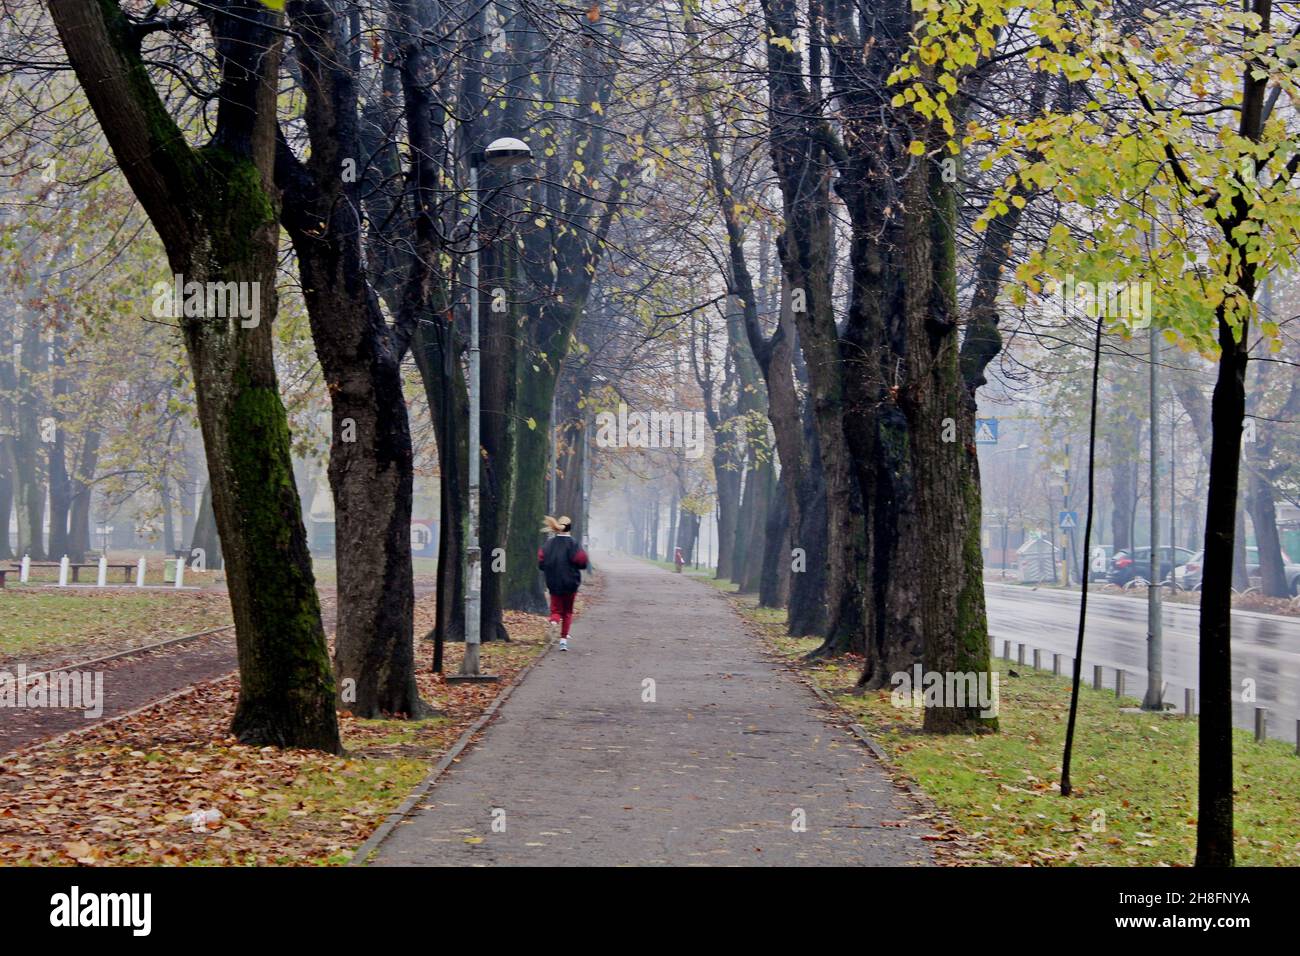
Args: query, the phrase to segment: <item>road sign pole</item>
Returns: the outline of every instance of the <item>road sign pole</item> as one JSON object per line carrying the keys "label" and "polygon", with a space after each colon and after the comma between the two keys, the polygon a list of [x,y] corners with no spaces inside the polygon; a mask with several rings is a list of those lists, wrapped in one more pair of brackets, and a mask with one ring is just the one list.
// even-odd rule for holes
{"label": "road sign pole", "polygon": [[[1142,704],[1144,710],[1163,711],[1161,572],[1162,566],[1160,555],[1160,495],[1158,477],[1159,443],[1158,388],[1158,364],[1160,347],[1154,322],[1149,329],[1149,426],[1150,448],[1149,475],[1150,501],[1150,570],[1148,586],[1147,689]],[[1174,553],[1171,547],[1171,576],[1174,568]]]}
{"label": "road sign pole", "polygon": [[[1077,561],[1071,562],[1071,552],[1074,546],[1074,538],[1078,523],[1077,511],[1063,510],[1058,513],[1058,530],[1062,533],[1064,542],[1063,546],[1065,570],[1065,585],[1070,584],[1070,568],[1072,563],[1077,564]],[[1065,497],[1068,505],[1068,492]],[[1081,569],[1076,568],[1076,573]]]}

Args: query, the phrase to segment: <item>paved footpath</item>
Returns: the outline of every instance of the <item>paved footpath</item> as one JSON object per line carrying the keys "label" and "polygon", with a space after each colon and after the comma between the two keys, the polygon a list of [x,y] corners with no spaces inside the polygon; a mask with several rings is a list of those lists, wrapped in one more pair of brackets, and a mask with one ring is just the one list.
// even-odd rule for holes
{"label": "paved footpath", "polygon": [[[918,809],[889,779],[874,757],[841,727],[827,725],[828,709],[782,665],[765,660],[758,637],[748,632],[723,595],[709,586],[625,557],[597,556],[605,576],[603,593],[574,624],[570,651],[549,653],[511,696],[483,736],[379,847],[371,862],[381,865],[917,865],[930,863],[925,824],[911,819]],[[654,702],[644,700],[647,679],[653,680]]]}

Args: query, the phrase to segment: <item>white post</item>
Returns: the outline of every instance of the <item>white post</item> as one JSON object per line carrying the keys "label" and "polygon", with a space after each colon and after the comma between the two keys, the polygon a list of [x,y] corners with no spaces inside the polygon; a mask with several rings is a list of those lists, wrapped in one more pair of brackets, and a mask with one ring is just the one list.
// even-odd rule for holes
{"label": "white post", "polygon": [[106,556],[101,555],[98,566],[97,587],[102,588],[106,586],[107,570],[107,561]]}
{"label": "white post", "polygon": [[146,560],[143,556],[138,559],[137,565],[136,586],[141,588],[145,586],[146,568]]}
{"label": "white post", "polygon": [[21,560],[20,581],[22,583],[27,583],[29,579],[30,569],[30,556],[25,554]]}
{"label": "white post", "polygon": [[186,560],[183,556],[176,559],[176,569],[174,587],[178,589],[183,588],[183,578]]}
{"label": "white post", "polygon": [[68,583],[69,569],[69,558],[65,554],[60,560],[58,587],[66,587]]}

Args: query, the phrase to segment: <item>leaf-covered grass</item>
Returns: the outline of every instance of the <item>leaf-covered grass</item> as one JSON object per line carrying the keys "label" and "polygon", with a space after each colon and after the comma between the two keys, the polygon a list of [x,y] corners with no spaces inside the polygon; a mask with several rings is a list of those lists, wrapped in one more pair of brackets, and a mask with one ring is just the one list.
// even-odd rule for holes
{"label": "leaf-covered grass", "polygon": [[[889,691],[853,692],[861,661],[852,659],[809,662],[802,657],[821,642],[783,635],[784,612],[762,611],[743,599],[736,602],[749,619],[759,625],[773,650],[828,693],[890,753],[895,763],[973,838],[956,855],[964,862],[1049,865],[1190,865],[1195,857],[1197,722],[1182,717],[1123,712],[1120,706],[1136,708],[1137,699],[1117,701],[1113,693],[1082,688],[1072,767],[1073,796],[1063,799],[1058,791],[1069,702],[1070,680],[1022,665],[995,660],[1000,692],[999,733],[979,736],[921,734],[922,711],[892,705]],[[1284,742],[1255,743],[1251,734],[1237,730],[1234,741],[1235,821],[1238,864],[1300,866],[1300,757]]]}
{"label": "leaf-covered grass", "polygon": [[19,588],[0,589],[0,659],[83,648],[89,656],[97,650],[107,653],[230,624],[229,597],[223,592],[186,592],[144,591],[136,593],[126,590]]}
{"label": "leaf-covered grass", "polygon": [[[432,644],[416,640],[417,680],[423,700],[438,711],[430,720],[358,719],[344,712],[339,717],[346,755],[242,746],[226,735],[238,693],[237,675],[212,682],[129,718],[101,725],[82,735],[0,757],[0,864],[223,865],[342,865],[515,676],[544,650],[544,617],[508,612],[505,620],[513,641],[482,645],[482,670],[500,677],[497,684],[451,684],[431,672]],[[428,595],[416,603],[416,634],[425,634],[433,622],[434,600]],[[447,645],[444,675],[459,670],[464,644]],[[199,809],[221,814],[196,833],[185,817]],[[579,597],[580,614],[598,584]]]}

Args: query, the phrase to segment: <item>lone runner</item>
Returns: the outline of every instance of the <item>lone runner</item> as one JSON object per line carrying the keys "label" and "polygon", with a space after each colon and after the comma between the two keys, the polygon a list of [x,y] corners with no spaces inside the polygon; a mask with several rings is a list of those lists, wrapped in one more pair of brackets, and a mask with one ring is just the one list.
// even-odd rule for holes
{"label": "lone runner", "polygon": [[571,536],[572,520],[566,516],[558,518],[547,515],[544,520],[543,531],[550,531],[553,535],[538,552],[538,568],[544,572],[550,603],[550,618],[547,625],[547,638],[554,641],[558,629],[560,651],[567,651],[574,603],[581,581],[581,571],[588,567],[588,559],[586,553]]}

